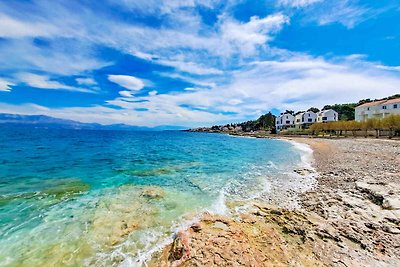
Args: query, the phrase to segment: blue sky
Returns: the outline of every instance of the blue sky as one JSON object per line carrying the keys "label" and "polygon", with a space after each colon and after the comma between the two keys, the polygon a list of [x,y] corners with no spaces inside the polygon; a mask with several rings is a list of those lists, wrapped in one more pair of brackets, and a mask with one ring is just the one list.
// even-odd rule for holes
{"label": "blue sky", "polygon": [[340,0],[336,1],[320,0],[234,0],[230,1],[208,0],[134,0],[76,1],[21,0],[0,2],[0,112],[27,114],[42,114],[86,122],[117,123],[145,126],[168,125],[194,126],[209,125],[253,119],[270,110],[276,112],[287,109],[298,110],[312,106],[321,107],[326,104],[355,102],[363,98],[380,98],[400,92],[400,3],[396,0]]}

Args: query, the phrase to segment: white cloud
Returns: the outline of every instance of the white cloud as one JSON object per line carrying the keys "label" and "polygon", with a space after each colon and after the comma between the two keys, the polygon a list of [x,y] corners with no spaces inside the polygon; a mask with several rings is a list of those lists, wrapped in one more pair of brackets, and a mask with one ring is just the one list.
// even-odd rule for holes
{"label": "white cloud", "polygon": [[[107,101],[110,106],[101,106],[49,109],[45,112],[31,106],[15,106],[0,104],[0,112],[10,111],[22,113],[41,114],[64,118],[68,118],[88,122],[115,123],[124,123],[149,126],[169,124],[173,125],[196,126],[245,120],[256,117],[273,108],[283,109],[303,110],[312,106],[321,107],[327,104],[356,102],[364,98],[379,98],[397,93],[400,86],[400,79],[395,72],[384,70],[371,63],[363,61],[356,57],[351,57],[327,61],[321,58],[302,56],[293,58],[289,61],[263,61],[255,62],[241,70],[232,73],[232,82],[209,89],[199,89],[165,94],[150,94],[132,98],[132,91],[120,91],[121,97]],[[148,109],[146,112],[136,111],[139,109]]]}
{"label": "white cloud", "polygon": [[97,82],[92,78],[76,78],[76,82],[81,85],[86,85],[88,86],[97,85]]}
{"label": "white cloud", "polygon": [[138,91],[144,88],[145,85],[144,84],[142,80],[137,78],[133,76],[123,75],[108,75],[108,79],[112,82],[117,84],[124,88],[136,91]]}
{"label": "white cloud", "polygon": [[267,43],[271,38],[270,34],[272,34],[280,30],[285,24],[289,23],[289,18],[282,14],[278,13],[262,18],[255,16],[251,17],[250,21],[246,23],[242,23],[234,20],[232,18],[228,18],[222,23],[221,28],[222,38],[227,41],[231,43],[234,47],[240,50],[245,56],[254,55],[257,45],[263,45]]}
{"label": "white cloud", "polygon": [[160,15],[164,15],[166,14],[175,12],[180,9],[186,8],[192,8],[198,6],[208,8],[212,8],[216,5],[222,2],[221,0],[109,0],[109,2],[124,6],[128,9],[136,12],[140,12],[144,14]]}
{"label": "white cloud", "polygon": [[175,56],[171,59],[159,59],[161,57],[153,54],[149,54],[141,52],[134,52],[133,55],[142,59],[161,65],[174,67],[177,70],[183,72],[200,75],[208,75],[223,74],[223,71],[215,68],[203,66],[193,62],[186,62],[182,56]]}
{"label": "white cloud", "polygon": [[81,92],[88,93],[95,93],[94,91],[87,89],[70,86],[60,83],[59,82],[50,80],[48,76],[39,75],[30,73],[22,73],[18,75],[19,80],[27,84],[28,86],[41,89],[49,89],[64,90]]}
{"label": "white cloud", "polygon": [[131,91],[119,91],[119,94],[124,97],[130,98],[133,97],[133,96]]}
{"label": "white cloud", "polygon": [[155,61],[155,62],[162,65],[171,66],[175,68],[180,71],[199,75],[208,75],[219,74],[223,74],[223,71],[213,68],[201,66],[195,63],[191,62],[178,61],[168,60],[159,60]]}
{"label": "white cloud", "polygon": [[36,22],[34,23],[17,20],[3,14],[0,14],[0,37],[7,38],[35,37],[46,37],[51,35],[57,32],[57,29],[53,26],[45,22]]}
{"label": "white cloud", "polygon": [[3,91],[3,92],[7,92],[11,91],[12,88],[10,87],[12,86],[16,85],[15,84],[5,80],[1,79],[0,80],[0,92]]}
{"label": "white cloud", "polygon": [[358,24],[368,19],[372,18],[390,8],[389,4],[387,8],[379,9],[374,9],[367,6],[361,4],[356,1],[350,0],[342,0],[340,1],[325,1],[323,5],[314,5],[307,10],[308,20],[315,21],[320,25],[326,25],[334,23],[339,23],[350,29],[355,27]]}
{"label": "white cloud", "polygon": [[8,40],[7,45],[3,45],[0,50],[0,70],[11,70],[15,69],[18,71],[37,71],[60,75],[71,75],[80,74],[86,71],[100,68],[111,64],[111,62],[107,62],[103,60],[95,58],[92,55],[91,49],[86,45],[69,44],[66,40],[55,41],[52,48],[41,48],[34,45],[31,40],[24,39],[22,40]]}
{"label": "white cloud", "polygon": [[325,1],[323,0],[278,0],[278,5],[294,7],[303,7],[307,6],[320,2]]}
{"label": "white cloud", "polygon": [[391,66],[377,65],[376,67],[380,69],[394,71],[400,71],[400,66]]}
{"label": "white cloud", "polygon": [[158,92],[155,90],[151,91],[148,93],[150,96],[153,96],[157,94]]}

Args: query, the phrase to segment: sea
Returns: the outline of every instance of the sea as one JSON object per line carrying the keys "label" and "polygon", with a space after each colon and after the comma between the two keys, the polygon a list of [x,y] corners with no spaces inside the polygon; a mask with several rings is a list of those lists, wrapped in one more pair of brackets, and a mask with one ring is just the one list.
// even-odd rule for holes
{"label": "sea", "polygon": [[175,131],[155,132],[51,129],[4,126],[0,127],[0,266],[144,266],[154,253],[170,242],[175,234],[200,218],[205,212],[230,216],[245,211],[255,202],[259,201],[290,208],[298,207],[298,194],[313,187],[314,176],[295,173],[297,169],[311,169],[312,151],[305,145],[283,140],[248,138],[218,134]]}

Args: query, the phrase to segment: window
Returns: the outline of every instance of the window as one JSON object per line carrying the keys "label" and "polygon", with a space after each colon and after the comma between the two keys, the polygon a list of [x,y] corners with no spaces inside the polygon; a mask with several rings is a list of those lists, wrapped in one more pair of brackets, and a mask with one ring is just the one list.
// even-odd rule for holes
{"label": "window", "polygon": [[398,104],[394,104],[393,107],[395,109],[399,108],[398,107]]}
{"label": "window", "polygon": [[322,120],[325,121],[327,120],[327,117],[322,117]]}
{"label": "window", "polygon": [[308,122],[312,122],[313,121],[311,117],[310,119],[309,117]]}
{"label": "window", "polygon": [[383,107],[381,108],[386,110],[387,108],[387,106],[381,106]]}
{"label": "window", "polygon": [[370,108],[370,107],[368,107],[367,109],[369,112]]}
{"label": "window", "polygon": [[290,124],[290,120],[288,120],[287,119],[286,124]]}

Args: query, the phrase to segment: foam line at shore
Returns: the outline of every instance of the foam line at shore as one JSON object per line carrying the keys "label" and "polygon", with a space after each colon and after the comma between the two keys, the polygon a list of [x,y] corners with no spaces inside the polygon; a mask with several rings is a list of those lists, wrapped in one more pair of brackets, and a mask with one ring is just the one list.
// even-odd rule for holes
{"label": "foam line at shore", "polygon": [[301,167],[302,167],[315,171],[314,167],[313,166],[314,161],[313,152],[314,152],[312,148],[307,144],[302,143],[291,140],[285,139],[278,139],[280,140],[288,142],[293,145],[294,148],[299,151],[302,152],[301,155]]}

